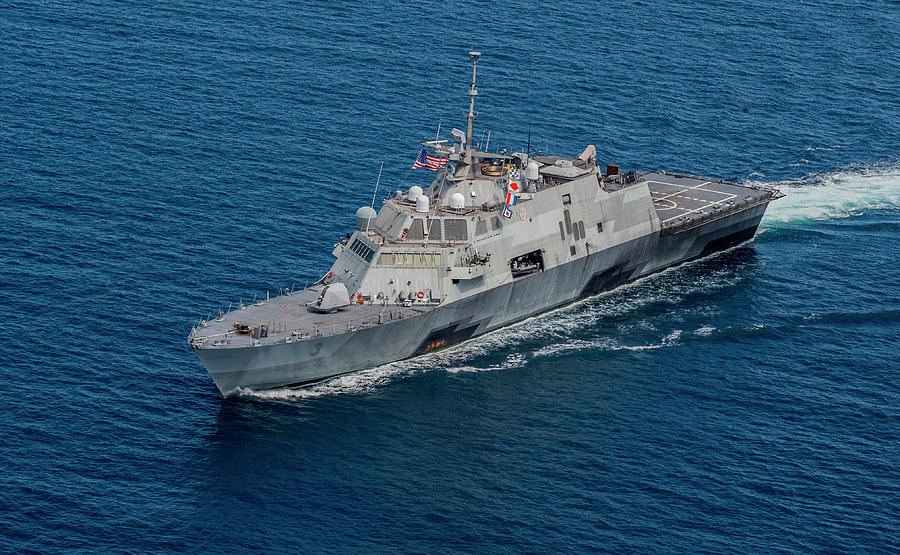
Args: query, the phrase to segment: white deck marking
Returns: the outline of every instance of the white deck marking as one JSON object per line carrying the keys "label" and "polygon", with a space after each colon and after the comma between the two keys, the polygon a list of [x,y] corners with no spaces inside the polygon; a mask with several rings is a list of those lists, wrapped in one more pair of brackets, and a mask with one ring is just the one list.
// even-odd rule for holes
{"label": "white deck marking", "polygon": [[[680,187],[686,189],[696,187],[694,186],[682,185],[682,184],[667,182],[652,180],[646,180],[647,184],[653,183],[661,185]],[[710,181],[706,183],[711,183]]]}
{"label": "white deck marking", "polygon": [[[706,185],[713,183],[708,181],[697,185],[689,187],[683,186],[684,190],[668,194],[661,197],[658,197],[654,200],[664,200],[669,198],[669,197],[681,195],[683,193],[687,191],[696,189],[701,188]],[[705,191],[716,192],[722,194],[726,194],[714,190],[704,189]]]}
{"label": "white deck marking", "polygon": [[[683,218],[690,214],[702,212],[718,205],[722,205],[729,202],[738,197],[739,195],[711,188],[705,187],[719,182],[707,181],[694,185],[685,185],[666,181],[648,180],[648,182],[663,187],[669,186],[677,189],[673,192],[663,194],[663,191],[651,191],[652,201],[657,212],[668,211],[676,211],[677,215],[661,220],[662,224]],[[690,190],[723,196],[717,200],[711,201],[707,198],[698,198],[698,196],[688,196]],[[698,206],[695,208],[684,208],[679,205],[679,201],[685,202],[690,205]],[[657,197],[655,193],[660,193]]]}
{"label": "white deck marking", "polygon": [[[716,182],[708,181],[693,186],[689,186],[665,182],[655,181],[648,181],[648,183],[655,183],[661,185],[670,185],[682,188],[684,190],[666,194],[660,197],[653,197],[657,200],[661,200],[673,196],[682,195],[688,191],[691,190],[699,189],[703,191],[723,195],[729,195],[732,193],[729,193],[710,188],[703,188],[705,185],[716,184]],[[684,198],[695,200],[701,200],[691,197],[685,197]],[[651,191],[651,196],[652,194],[659,191]]]}
{"label": "white deck marking", "polygon": [[662,223],[668,222],[674,219],[680,218],[685,216],[691,213],[701,211],[710,207],[727,202],[738,196],[734,194],[729,194],[729,197],[722,199],[718,201],[711,202],[701,207],[690,210],[688,210],[677,216],[672,217],[662,221]]}
{"label": "white deck marking", "polygon": [[[658,199],[653,199],[654,208],[658,211],[662,211],[675,209],[679,208],[677,204],[674,200],[668,199],[656,200]],[[671,204],[664,207],[657,205],[657,202],[669,203]]]}

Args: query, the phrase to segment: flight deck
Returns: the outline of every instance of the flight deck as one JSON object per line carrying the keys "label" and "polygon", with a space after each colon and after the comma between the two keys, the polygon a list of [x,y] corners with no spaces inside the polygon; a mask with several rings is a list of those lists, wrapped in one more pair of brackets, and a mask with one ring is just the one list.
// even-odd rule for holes
{"label": "flight deck", "polygon": [[769,190],[752,188],[723,181],[694,176],[665,172],[643,173],[641,176],[648,185],[656,212],[663,230],[677,232],[719,217],[723,217],[737,209],[772,200],[773,192]]}

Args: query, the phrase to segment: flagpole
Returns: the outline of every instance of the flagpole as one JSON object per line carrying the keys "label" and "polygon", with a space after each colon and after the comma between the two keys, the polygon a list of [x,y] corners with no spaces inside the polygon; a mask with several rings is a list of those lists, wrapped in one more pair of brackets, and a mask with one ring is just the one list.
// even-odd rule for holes
{"label": "flagpole", "polygon": [[[384,162],[382,162],[381,165],[376,183],[375,190],[373,194],[373,198],[372,200],[371,207],[374,211],[374,206],[377,194],[377,190],[380,182],[380,178],[383,170]],[[365,233],[367,233],[369,229],[369,225],[371,218],[368,218]]]}

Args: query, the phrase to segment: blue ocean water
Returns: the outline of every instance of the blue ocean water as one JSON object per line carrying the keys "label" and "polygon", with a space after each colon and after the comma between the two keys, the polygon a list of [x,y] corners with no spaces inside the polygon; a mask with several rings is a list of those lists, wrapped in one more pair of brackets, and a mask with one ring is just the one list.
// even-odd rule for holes
{"label": "blue ocean water", "polygon": [[[900,551],[900,95],[900,5],[895,1],[791,3],[758,0],[675,3],[652,0],[595,4],[425,2],[418,5],[180,0],[161,3],[95,2],[11,2],[0,7],[0,256],[3,402],[0,407],[0,540],[9,551],[761,551]],[[222,399],[185,342],[190,326],[217,308],[314,278],[328,268],[333,240],[352,227],[354,209],[369,202],[379,166],[384,161],[383,192],[422,182],[429,176],[408,171],[421,138],[463,123],[471,48],[480,50],[477,135],[490,129],[492,146],[519,149],[527,142],[570,156],[595,143],[601,160],[639,169],[667,169],[780,187],[788,195],[772,205],[757,240],[443,352],[342,377],[311,388]]]}

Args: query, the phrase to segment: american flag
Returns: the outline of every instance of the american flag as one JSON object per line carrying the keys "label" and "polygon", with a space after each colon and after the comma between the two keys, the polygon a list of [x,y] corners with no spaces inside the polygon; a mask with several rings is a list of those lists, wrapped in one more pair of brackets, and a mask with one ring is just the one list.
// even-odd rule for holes
{"label": "american flag", "polygon": [[435,172],[448,162],[448,159],[443,157],[428,154],[425,149],[422,149],[412,167],[412,169],[423,167]]}

